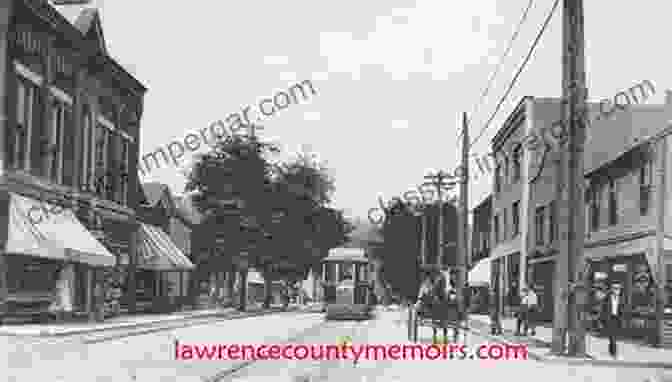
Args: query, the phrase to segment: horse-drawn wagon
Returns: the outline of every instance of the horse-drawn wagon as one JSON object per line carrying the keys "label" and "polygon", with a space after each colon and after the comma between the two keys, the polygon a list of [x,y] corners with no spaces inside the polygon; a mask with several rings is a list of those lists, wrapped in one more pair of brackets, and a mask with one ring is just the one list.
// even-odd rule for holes
{"label": "horse-drawn wagon", "polygon": [[409,340],[417,343],[418,337],[418,332],[420,327],[431,327],[433,330],[433,338],[436,343],[436,333],[439,328],[443,330],[444,340],[447,340],[447,329],[450,328],[453,332],[453,342],[458,340],[459,334],[465,315],[460,311],[457,299],[457,292],[450,282],[450,273],[434,266],[435,267],[423,267],[423,272],[425,275],[418,297],[418,301],[414,306],[410,306],[408,327],[409,329]]}

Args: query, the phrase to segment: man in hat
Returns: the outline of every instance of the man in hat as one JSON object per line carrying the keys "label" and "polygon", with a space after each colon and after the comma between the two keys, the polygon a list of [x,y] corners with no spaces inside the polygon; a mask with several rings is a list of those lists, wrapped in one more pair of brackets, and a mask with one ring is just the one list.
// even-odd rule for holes
{"label": "man in hat", "polygon": [[616,283],[612,284],[610,289],[603,301],[602,308],[602,317],[609,339],[609,352],[612,357],[617,358],[617,349],[616,336],[619,329],[625,306],[623,298],[621,294],[621,284]]}

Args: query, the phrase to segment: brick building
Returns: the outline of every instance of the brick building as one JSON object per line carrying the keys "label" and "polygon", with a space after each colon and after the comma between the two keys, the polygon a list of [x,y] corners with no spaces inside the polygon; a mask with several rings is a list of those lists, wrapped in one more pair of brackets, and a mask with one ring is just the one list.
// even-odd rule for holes
{"label": "brick building", "polygon": [[[92,312],[94,304],[94,286],[99,286],[97,295],[111,303],[118,299],[118,293],[104,293],[113,290],[118,292],[120,283],[133,282],[133,278],[127,279],[125,269],[135,255],[134,236],[139,228],[135,220],[137,178],[127,174],[135,174],[145,87],[114,60],[107,52],[99,16],[95,10],[86,9],[73,24],[44,0],[9,0],[0,5],[0,101],[0,210],[0,246],[0,301],[5,313],[42,312],[53,293],[57,277],[67,278],[75,313]],[[44,211],[43,204],[51,211],[64,209],[62,213],[42,214],[38,221],[28,211]]]}
{"label": "brick building", "polygon": [[[492,279],[500,288],[500,300],[505,306],[510,305],[512,294],[520,292],[520,286],[532,286],[539,296],[542,319],[552,320],[554,308],[555,257],[558,252],[558,214],[556,196],[556,182],[557,176],[553,153],[540,149],[532,151],[523,147],[525,139],[550,128],[553,122],[562,119],[560,99],[524,97],[492,140],[492,148],[497,162],[493,191],[492,250],[491,259],[495,265]],[[586,177],[593,190],[586,195],[597,195],[592,205],[599,215],[606,233],[599,233],[600,240],[587,236],[585,254],[588,261],[600,263],[622,251],[611,247],[600,253],[593,249],[610,242],[606,238],[620,230],[626,231],[641,220],[639,211],[631,206],[630,198],[622,192],[633,192],[641,162],[629,153],[637,141],[663,129],[670,117],[669,100],[666,105],[634,106],[602,119],[594,118],[588,130],[585,152]],[[610,197],[622,200],[620,213],[607,211]],[[589,104],[590,116],[600,115],[599,105]],[[609,219],[620,223],[608,224]],[[616,180],[610,183],[610,175]]]}

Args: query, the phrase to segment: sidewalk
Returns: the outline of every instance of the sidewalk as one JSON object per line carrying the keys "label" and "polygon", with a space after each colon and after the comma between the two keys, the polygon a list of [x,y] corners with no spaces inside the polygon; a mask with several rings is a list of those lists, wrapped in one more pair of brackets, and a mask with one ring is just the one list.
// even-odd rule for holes
{"label": "sidewalk", "polygon": [[[107,319],[103,322],[87,322],[43,324],[5,325],[0,327],[0,336],[41,337],[65,336],[119,329],[132,329],[146,327],[157,324],[174,323],[195,319],[214,318],[239,318],[259,315],[283,311],[280,307],[272,307],[266,310],[260,307],[248,306],[247,312],[241,312],[232,307],[179,312],[167,314],[149,314],[127,315]],[[291,306],[288,310],[292,310]]]}
{"label": "sidewalk", "polygon": [[661,349],[648,345],[637,343],[632,340],[618,340],[619,359],[613,359],[608,352],[608,339],[597,337],[591,334],[586,335],[586,350],[591,359],[574,359],[550,355],[552,335],[552,328],[541,326],[537,327],[535,336],[515,336],[516,322],[513,318],[502,319],[503,335],[499,336],[490,336],[490,317],[486,315],[470,315],[470,327],[491,340],[497,342],[523,344],[527,344],[530,358],[546,361],[557,361],[587,363],[599,365],[672,369],[672,349]]}

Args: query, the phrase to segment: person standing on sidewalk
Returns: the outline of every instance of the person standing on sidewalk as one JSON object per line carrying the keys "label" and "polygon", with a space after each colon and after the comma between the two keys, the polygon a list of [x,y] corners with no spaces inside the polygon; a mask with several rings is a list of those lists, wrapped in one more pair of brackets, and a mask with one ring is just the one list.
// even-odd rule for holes
{"label": "person standing on sidewalk", "polygon": [[529,330],[531,331],[530,335],[535,336],[536,334],[535,328],[536,328],[535,322],[537,309],[538,309],[538,298],[536,294],[532,288],[523,288],[524,294],[522,301],[522,306],[524,313],[524,318],[523,322],[524,326],[524,330],[523,335],[527,335]]}
{"label": "person standing on sidewalk", "polygon": [[491,333],[493,335],[501,335],[503,332],[501,322],[501,314],[499,294],[499,289],[495,287],[491,288],[489,296],[490,300]]}
{"label": "person standing on sidewalk", "polygon": [[624,309],[624,300],[621,294],[621,285],[616,283],[611,285],[611,289],[607,294],[603,301],[602,311],[602,315],[609,339],[609,352],[612,357],[617,358],[617,349],[616,336],[619,329]]}

